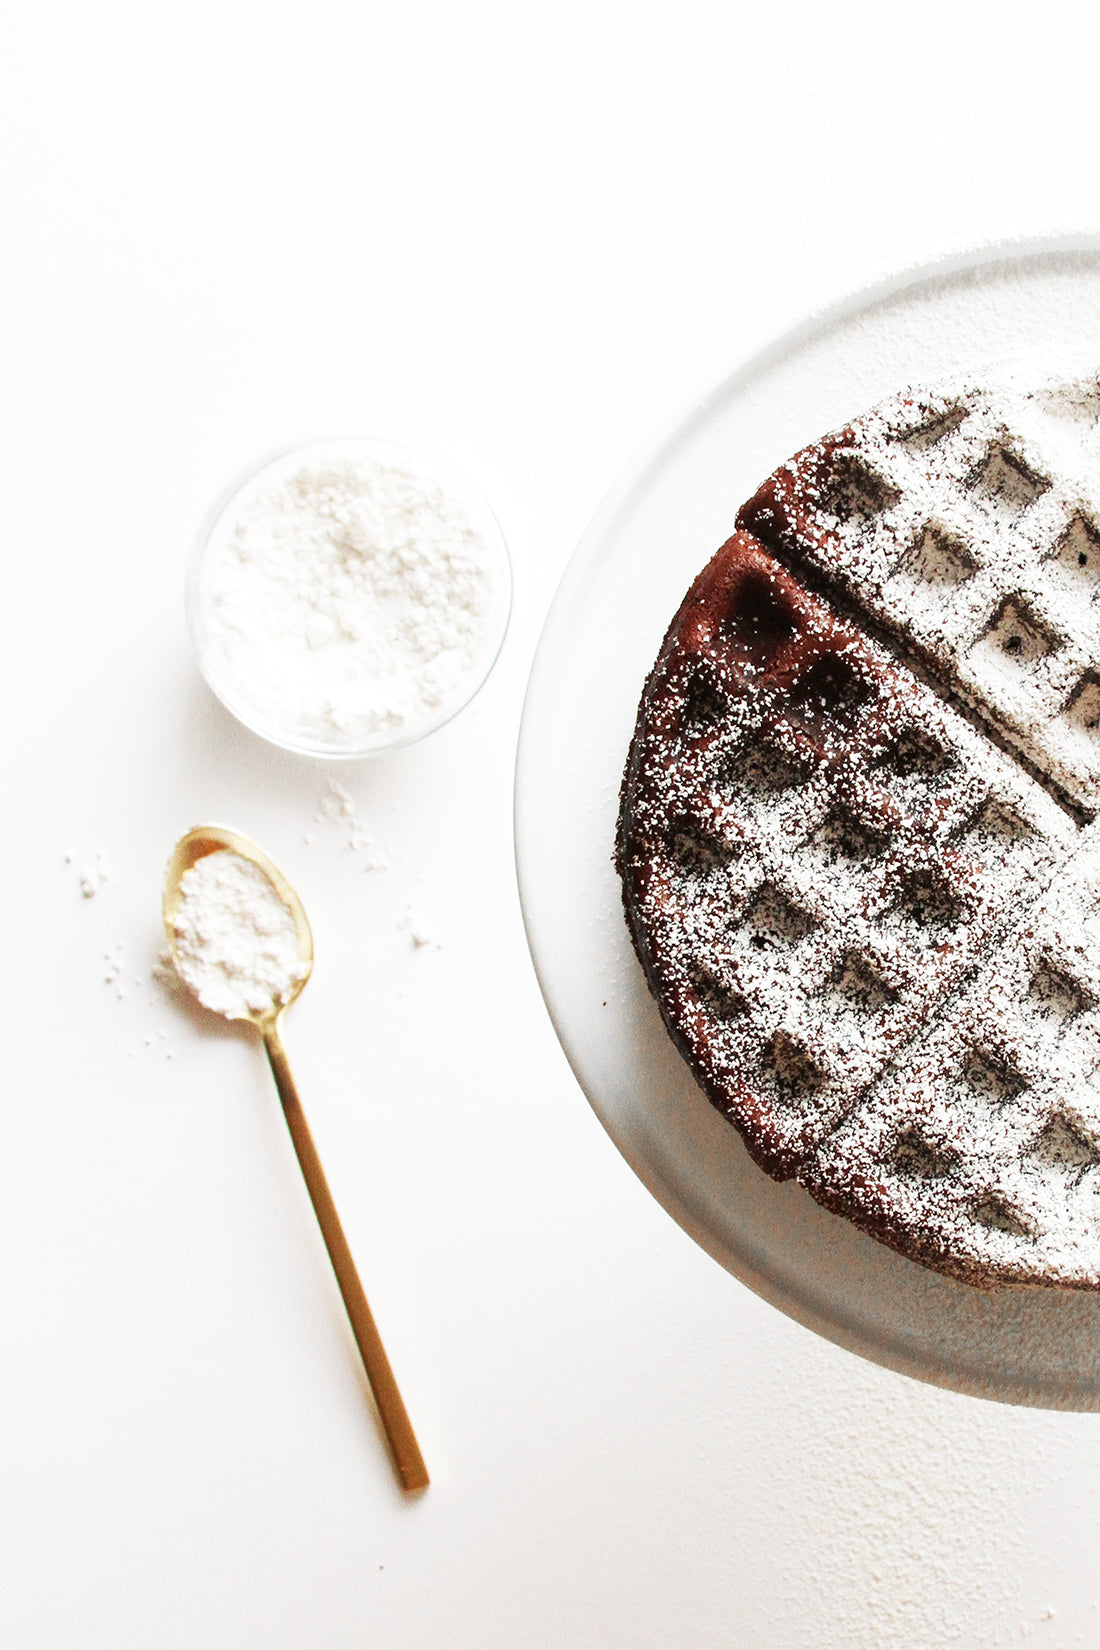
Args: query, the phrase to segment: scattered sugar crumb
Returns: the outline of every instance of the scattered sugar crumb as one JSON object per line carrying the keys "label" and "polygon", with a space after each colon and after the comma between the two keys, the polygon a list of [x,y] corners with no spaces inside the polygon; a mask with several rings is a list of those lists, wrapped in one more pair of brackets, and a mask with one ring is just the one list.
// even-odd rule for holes
{"label": "scattered sugar crumb", "polygon": [[354,802],[349,793],[335,781],[330,780],[321,798],[315,817],[319,822],[329,821],[348,820],[356,818],[356,810]]}
{"label": "scattered sugar crumb", "polygon": [[416,950],[428,948],[442,950],[442,942],[420,916],[409,906],[399,926],[408,931],[410,940]]}
{"label": "scattered sugar crumb", "polygon": [[[110,881],[113,873],[103,854],[99,853],[95,858],[94,862],[84,867],[79,874],[79,886],[82,897],[87,900],[95,897],[104,884]],[[71,856],[66,855],[66,862],[71,863]]]}
{"label": "scattered sugar crumb", "polygon": [[[144,981],[141,975],[135,974],[126,977],[125,942],[120,940],[102,953],[103,968],[102,981],[120,1002],[131,1001],[131,987],[139,992],[144,989]],[[162,1027],[155,1027],[144,1037],[144,1047],[156,1048],[167,1061],[173,1058],[173,1052],[168,1042],[168,1031]],[[132,1047],[127,1050],[127,1058],[135,1058],[136,1048]],[[158,977],[157,970],[164,962],[164,956],[153,970],[154,977]]]}
{"label": "scattered sugar crumb", "polygon": [[388,853],[372,837],[350,793],[335,781],[329,780],[314,817],[319,822],[335,823],[346,833],[346,844],[349,850],[359,858],[364,871],[388,869],[391,862]]}
{"label": "scattered sugar crumb", "polygon": [[129,995],[122,977],[124,962],[123,953],[124,949],[123,942],[119,941],[114,947],[104,952],[104,984],[114,988],[116,997],[120,1000],[125,1000]]}

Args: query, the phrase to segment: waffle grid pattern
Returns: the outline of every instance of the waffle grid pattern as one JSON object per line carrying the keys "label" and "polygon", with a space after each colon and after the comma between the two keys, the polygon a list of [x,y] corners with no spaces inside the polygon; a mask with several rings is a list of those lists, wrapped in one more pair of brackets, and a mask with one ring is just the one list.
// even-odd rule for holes
{"label": "waffle grid pattern", "polygon": [[823,1201],[857,1210],[868,1224],[917,1236],[921,1257],[960,1272],[998,1276],[1003,1281],[1032,1282],[1038,1269],[1048,1281],[1097,1286],[1100,1243],[1100,945],[1100,849],[1090,828],[1073,860],[1061,867],[1056,886],[995,953],[945,1017],[934,1023],[817,1152],[802,1176]]}
{"label": "waffle grid pattern", "polygon": [[927,660],[1076,803],[1093,813],[1100,805],[1100,385],[1091,381],[1027,393],[960,388],[924,398],[908,393],[805,452],[777,472],[741,512],[738,523],[765,541],[801,555]]}
{"label": "waffle grid pattern", "polygon": [[[782,592],[790,634],[755,606],[766,645],[749,658],[725,619],[686,626],[651,679],[639,728],[638,763],[619,854],[624,872],[645,867],[633,916],[671,1009],[670,1024],[713,1095],[739,1124],[752,1115],[753,1148],[772,1173],[799,1173],[809,1154],[861,1101],[890,1062],[902,1055],[940,1002],[959,988],[1011,918],[1073,849],[1078,831],[1051,799],[933,694],[793,585]],[[727,545],[723,565],[738,569],[737,607],[750,583],[769,591],[782,572],[750,539]],[[705,591],[702,600],[722,609],[729,591]]]}

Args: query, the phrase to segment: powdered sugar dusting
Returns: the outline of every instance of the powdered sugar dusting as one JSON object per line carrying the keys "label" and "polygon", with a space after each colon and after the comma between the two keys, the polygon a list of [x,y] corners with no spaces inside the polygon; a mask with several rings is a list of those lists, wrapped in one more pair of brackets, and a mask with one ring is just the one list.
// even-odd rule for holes
{"label": "powdered sugar dusting", "polygon": [[1100,588],[1100,381],[1090,379],[1031,388],[1009,384],[997,390],[965,384],[908,391],[805,453],[771,479],[739,517],[750,530],[805,559],[925,657],[1032,762],[1090,812],[1100,806],[1100,603],[1093,599]]}
{"label": "powdered sugar dusting", "polygon": [[[1095,384],[995,401],[985,391],[911,392],[781,469],[739,516],[743,528],[697,581],[672,625],[644,698],[623,789],[618,853],[632,935],[672,1033],[710,1096],[740,1128],[758,1161],[777,1177],[797,1176],[819,1199],[907,1254],[968,1281],[1100,1284],[1100,825],[1081,825],[1089,792],[1065,731],[1070,677],[1094,670],[1091,595],[1068,598],[1066,582],[1088,576],[1096,509],[1081,477],[1100,399]],[[782,563],[794,559],[819,571],[938,666],[938,692],[793,578]],[[1044,661],[1064,649],[1060,709],[1043,712],[1055,674]],[[980,715],[960,716],[943,695],[960,687]],[[1008,739],[1029,758],[1024,766],[1001,747]],[[979,643],[1007,655],[990,665]],[[988,571],[983,605],[971,599]]]}

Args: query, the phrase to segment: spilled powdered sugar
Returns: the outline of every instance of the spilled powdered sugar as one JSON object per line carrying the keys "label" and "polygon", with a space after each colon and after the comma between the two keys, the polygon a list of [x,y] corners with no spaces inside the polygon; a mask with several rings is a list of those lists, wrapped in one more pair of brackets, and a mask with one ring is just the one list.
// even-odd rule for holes
{"label": "spilled powdered sugar", "polygon": [[[358,860],[364,872],[388,869],[391,862],[389,854],[372,836],[354,799],[346,789],[334,780],[329,780],[314,816],[317,823],[330,823],[336,825],[345,839],[346,847]],[[303,839],[308,845],[312,839],[308,835]]]}
{"label": "spilled powdered sugar", "polygon": [[[78,874],[78,884],[81,897],[86,900],[94,898],[105,884],[111,880],[113,872],[103,853],[99,851],[93,861],[82,867]],[[69,865],[75,864],[75,856],[71,851],[64,854],[64,864]]]}
{"label": "spilled powdered sugar", "polygon": [[173,919],[176,967],[204,1007],[233,1018],[266,1012],[287,1001],[307,970],[298,955],[298,937],[294,916],[264,872],[252,862],[226,849],[202,856],[181,878],[179,903]]}

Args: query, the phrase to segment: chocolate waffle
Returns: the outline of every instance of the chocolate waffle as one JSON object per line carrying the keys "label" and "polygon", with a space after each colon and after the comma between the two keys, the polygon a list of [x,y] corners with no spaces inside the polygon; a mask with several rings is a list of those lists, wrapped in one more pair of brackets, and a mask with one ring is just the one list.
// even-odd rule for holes
{"label": "chocolate waffle", "polygon": [[909,1257],[968,1282],[1100,1286],[1100,826],[1089,823],[1100,806],[1100,595],[1100,386],[1093,382],[1025,393],[965,387],[905,394],[800,454],[776,472],[740,512],[736,531],[696,580],[672,623],[644,691],[622,787],[617,850],[630,933],[668,1028],[703,1088],[771,1176],[799,1179],[818,1200]]}

